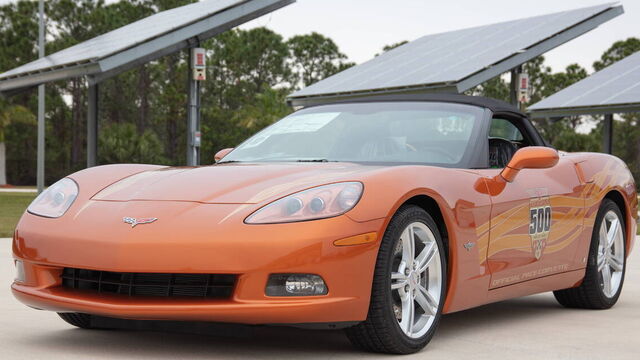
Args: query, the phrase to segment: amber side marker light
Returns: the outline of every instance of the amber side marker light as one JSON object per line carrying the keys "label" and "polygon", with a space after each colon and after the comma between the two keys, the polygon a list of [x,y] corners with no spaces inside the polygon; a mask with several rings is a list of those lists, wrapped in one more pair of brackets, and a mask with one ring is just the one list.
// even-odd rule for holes
{"label": "amber side marker light", "polygon": [[362,234],[346,238],[341,239],[334,241],[334,246],[348,246],[364,244],[376,242],[377,238],[377,233],[372,232],[370,233]]}

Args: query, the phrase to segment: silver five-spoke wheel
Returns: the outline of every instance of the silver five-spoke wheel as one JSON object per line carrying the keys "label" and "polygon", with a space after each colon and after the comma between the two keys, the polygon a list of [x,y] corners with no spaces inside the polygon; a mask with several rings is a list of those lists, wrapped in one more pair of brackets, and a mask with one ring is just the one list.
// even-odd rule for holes
{"label": "silver five-spoke wheel", "polygon": [[421,222],[413,222],[405,228],[395,246],[394,261],[392,265],[391,284],[393,303],[393,311],[402,331],[411,338],[420,338],[430,329],[438,312],[443,281],[441,262],[438,244],[431,230]]}
{"label": "silver five-spoke wheel", "polygon": [[417,205],[409,204],[401,207],[391,219],[380,243],[372,285],[370,304],[366,320],[345,330],[347,335],[353,344],[365,350],[385,353],[402,354],[414,353],[425,347],[434,336],[442,314],[446,297],[447,271],[447,242],[443,240],[443,232],[430,213]]}
{"label": "silver five-spoke wheel", "polygon": [[601,281],[600,285],[606,297],[612,298],[617,293],[622,281],[625,257],[624,252],[624,237],[622,228],[623,224],[614,211],[608,211],[603,218],[600,225],[599,236],[599,241],[597,257],[597,269],[601,276]]}
{"label": "silver five-spoke wheel", "polygon": [[624,204],[619,204],[610,198],[604,198],[600,205],[594,224],[588,257],[584,259],[586,264],[584,277],[578,285],[570,288],[554,291],[554,295],[560,304],[566,307],[590,309],[608,309],[615,305],[622,291],[625,273],[626,243],[625,217],[621,210]]}

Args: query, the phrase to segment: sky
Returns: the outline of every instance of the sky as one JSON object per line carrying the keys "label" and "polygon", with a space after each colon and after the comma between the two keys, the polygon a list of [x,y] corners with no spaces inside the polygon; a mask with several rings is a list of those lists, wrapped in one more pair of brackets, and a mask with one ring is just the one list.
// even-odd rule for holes
{"label": "sky", "polygon": [[[510,0],[451,0],[447,1],[429,0],[299,0],[293,4],[241,26],[245,29],[258,26],[266,26],[281,34],[286,38],[315,31],[332,38],[352,62],[361,63],[368,60],[381,51],[383,46],[404,40],[413,40],[425,35],[567,10],[606,3],[606,0],[536,0],[532,1]],[[548,64],[556,71],[561,71],[570,63],[578,63],[592,72],[592,65],[614,41],[634,36],[640,37],[640,0],[621,1],[625,8],[625,13],[584,35],[545,54]],[[16,0],[0,0],[1,5]]]}

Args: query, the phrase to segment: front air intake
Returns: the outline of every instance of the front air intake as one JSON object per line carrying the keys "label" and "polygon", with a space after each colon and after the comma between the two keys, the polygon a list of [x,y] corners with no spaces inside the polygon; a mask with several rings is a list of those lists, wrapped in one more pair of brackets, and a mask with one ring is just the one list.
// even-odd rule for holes
{"label": "front air intake", "polygon": [[62,275],[62,286],[66,288],[109,294],[116,294],[130,296],[182,297],[217,298],[228,298],[232,295],[237,276],[229,274],[195,274],[141,273],[126,273],[69,268],[64,268]]}

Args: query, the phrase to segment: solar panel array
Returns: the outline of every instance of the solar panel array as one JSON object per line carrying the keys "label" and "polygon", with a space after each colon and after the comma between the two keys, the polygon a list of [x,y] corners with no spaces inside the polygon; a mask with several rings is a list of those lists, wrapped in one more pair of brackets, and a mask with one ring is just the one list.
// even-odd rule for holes
{"label": "solar panel array", "polygon": [[92,59],[98,59],[123,50],[168,32],[183,25],[214,14],[234,5],[244,2],[244,0],[207,0],[161,12],[122,27],[97,37],[60,51],[46,57],[8,71],[0,75],[0,79],[17,74],[40,70],[45,68],[69,64],[86,62]]}
{"label": "solar panel array", "polygon": [[583,114],[608,112],[619,112],[625,109],[629,111],[640,111],[640,51],[590,76],[529,107],[532,114],[548,112],[557,115],[567,114],[568,115],[581,113]]}
{"label": "solar panel array", "polygon": [[[362,93],[381,90],[435,87],[457,86],[457,91],[461,92],[478,84],[467,84],[464,89],[458,85],[462,80],[491,67],[541,42],[557,36],[564,31],[606,11],[617,9],[616,16],[622,13],[622,8],[611,3],[602,5],[466,29],[425,36],[381,55],[367,62],[344,71],[292,94],[291,99],[337,94]],[[574,36],[578,36],[598,25],[598,24]],[[531,54],[529,60],[539,54]],[[561,42],[572,39],[568,37]]]}
{"label": "solar panel array", "polygon": [[[25,86],[33,86],[33,84],[113,70],[128,64],[138,65],[156,55],[161,55],[182,49],[187,45],[185,41],[198,36],[211,36],[259,16],[295,2],[295,0],[205,0],[158,13],[81,43],[0,74],[0,90],[4,91]],[[27,79],[32,75],[39,75],[38,79]]]}

